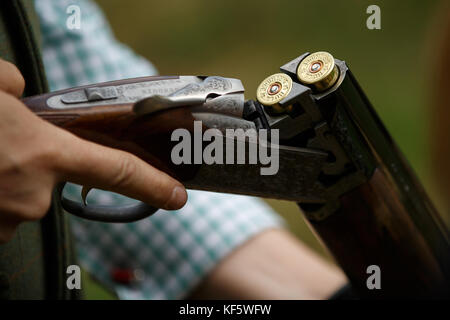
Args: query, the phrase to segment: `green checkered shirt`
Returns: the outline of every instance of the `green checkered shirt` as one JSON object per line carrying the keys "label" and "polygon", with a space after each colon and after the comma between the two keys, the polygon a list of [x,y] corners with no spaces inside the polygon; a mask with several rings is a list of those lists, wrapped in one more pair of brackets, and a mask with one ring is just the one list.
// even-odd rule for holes
{"label": "green checkered shirt", "polygon": [[[159,211],[153,216],[135,223],[123,224],[111,224],[94,222],[76,218],[70,219],[81,265],[102,283],[116,292],[121,299],[179,299],[185,297],[221,259],[250,238],[266,229],[281,226],[281,220],[263,201],[250,197],[195,191],[189,191],[189,200],[183,209],[176,211]],[[156,75],[156,70],[149,62],[133,53],[130,49],[115,40],[106,20],[97,6],[89,0],[35,0],[36,8],[40,18],[43,40],[43,57],[49,83],[52,90],[93,83],[133,77]],[[143,277],[132,285],[124,285],[115,282],[111,275],[116,268],[142,271]],[[113,205],[133,200],[109,192],[94,190],[89,197],[89,202]],[[71,5],[79,5],[81,16],[81,29],[70,30],[66,25],[68,14],[66,10]],[[80,186],[70,185],[64,191],[70,196],[79,199]]]}

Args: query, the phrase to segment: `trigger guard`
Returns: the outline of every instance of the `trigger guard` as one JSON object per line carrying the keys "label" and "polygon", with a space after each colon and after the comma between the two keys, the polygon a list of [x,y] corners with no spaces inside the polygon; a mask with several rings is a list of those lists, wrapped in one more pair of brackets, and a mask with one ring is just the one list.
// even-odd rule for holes
{"label": "trigger guard", "polygon": [[118,207],[99,205],[85,205],[62,196],[61,201],[62,207],[68,212],[76,216],[90,220],[102,222],[110,222],[121,223],[134,222],[145,218],[155,213],[158,209],[142,202]]}
{"label": "trigger guard", "polygon": [[159,209],[142,202],[140,202],[128,205],[120,206],[92,205],[85,205],[76,201],[71,200],[63,196],[61,191],[61,204],[64,210],[76,216],[93,221],[119,223],[123,223],[134,222],[145,218],[155,213]]}

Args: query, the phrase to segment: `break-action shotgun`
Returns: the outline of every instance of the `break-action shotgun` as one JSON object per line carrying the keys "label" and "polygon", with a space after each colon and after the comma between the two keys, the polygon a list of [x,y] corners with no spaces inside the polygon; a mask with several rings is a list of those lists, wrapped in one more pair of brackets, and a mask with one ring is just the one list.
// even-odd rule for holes
{"label": "break-action shotgun", "polygon": [[[327,52],[317,52],[312,54],[306,53],[282,66],[281,72],[268,77],[258,87],[256,100],[244,100],[244,86],[239,80],[221,77],[182,76],[136,78],[78,87],[23,99],[24,103],[40,117],[87,140],[133,153],[150,164],[183,182],[188,188],[249,195],[296,201],[312,227],[320,237],[348,276],[353,287],[361,297],[449,297],[450,283],[450,247],[449,232],[379,118],[345,62],[334,58]],[[196,121],[201,121],[201,130],[215,128],[217,136],[224,135],[223,144],[231,139],[226,134],[227,129],[269,130],[278,134],[279,169],[274,175],[260,175],[261,164],[239,163],[190,163],[175,164],[170,156],[176,143],[171,134],[177,129],[183,128],[194,134]],[[119,208],[96,206],[75,202],[62,197],[63,207],[69,212],[89,219],[114,222],[134,221],[152,214],[155,209],[141,203]],[[378,266],[381,273],[381,289],[371,289],[367,286],[368,266]],[[232,140],[246,143],[249,151],[254,140],[235,136]],[[274,141],[269,138],[266,145],[273,145]]]}

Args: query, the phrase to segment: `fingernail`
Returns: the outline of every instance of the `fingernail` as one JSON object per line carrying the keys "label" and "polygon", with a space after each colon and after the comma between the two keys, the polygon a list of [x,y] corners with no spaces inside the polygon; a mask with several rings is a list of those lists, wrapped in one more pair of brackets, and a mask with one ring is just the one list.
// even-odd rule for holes
{"label": "fingernail", "polygon": [[173,190],[170,199],[166,205],[167,210],[175,210],[179,209],[184,206],[187,200],[187,195],[186,191],[183,187],[179,186],[176,186]]}

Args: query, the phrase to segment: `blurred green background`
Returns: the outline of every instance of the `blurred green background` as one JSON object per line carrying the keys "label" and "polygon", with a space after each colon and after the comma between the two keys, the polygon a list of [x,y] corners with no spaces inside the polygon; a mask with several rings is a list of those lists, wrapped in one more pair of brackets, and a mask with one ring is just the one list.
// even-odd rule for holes
{"label": "blurred green background", "polygon": [[[154,63],[162,75],[198,74],[219,75],[241,78],[247,90],[246,98],[254,98],[256,89],[261,80],[278,70],[281,65],[303,53],[324,50],[347,62],[387,127],[434,199],[434,193],[430,177],[428,141],[428,93],[433,79],[430,74],[430,63],[433,57],[433,47],[438,38],[439,1],[367,1],[359,0],[337,1],[290,1],[286,0],[236,1],[178,0],[159,1],[153,0],[97,0],[98,4],[103,8],[118,39]],[[279,201],[268,201],[278,212],[285,217],[294,233],[305,242],[322,254],[326,254],[305,224],[295,204]],[[381,9],[381,30],[368,30],[366,26],[366,7],[376,3]],[[89,282],[86,298],[106,298],[110,297]]]}

